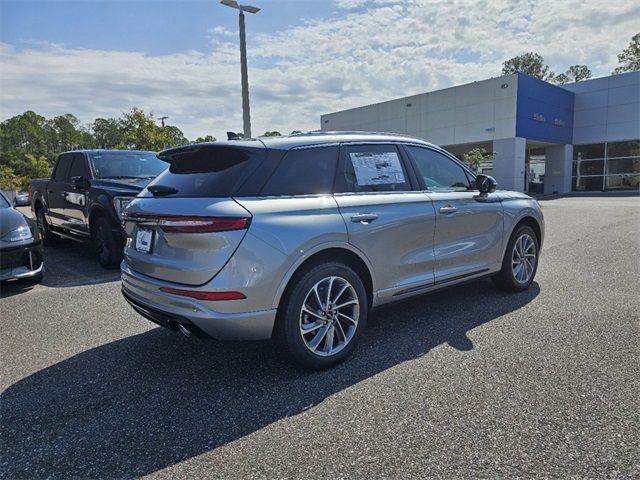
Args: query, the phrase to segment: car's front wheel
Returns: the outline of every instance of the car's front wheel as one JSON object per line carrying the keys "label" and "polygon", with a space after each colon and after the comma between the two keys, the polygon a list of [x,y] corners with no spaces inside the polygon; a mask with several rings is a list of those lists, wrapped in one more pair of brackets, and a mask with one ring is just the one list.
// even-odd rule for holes
{"label": "car's front wheel", "polygon": [[500,272],[492,277],[495,284],[500,288],[507,291],[519,292],[528,288],[534,280],[538,265],[539,247],[537,237],[531,227],[524,225],[520,225],[514,231],[511,236],[503,259],[502,268]]}
{"label": "car's front wheel", "polygon": [[289,354],[295,362],[309,368],[318,369],[329,367],[342,361],[351,354],[358,338],[365,326],[368,312],[368,303],[365,289],[359,276],[350,268],[342,263],[329,262],[315,266],[293,280],[293,287],[285,295],[279,313],[277,333]]}

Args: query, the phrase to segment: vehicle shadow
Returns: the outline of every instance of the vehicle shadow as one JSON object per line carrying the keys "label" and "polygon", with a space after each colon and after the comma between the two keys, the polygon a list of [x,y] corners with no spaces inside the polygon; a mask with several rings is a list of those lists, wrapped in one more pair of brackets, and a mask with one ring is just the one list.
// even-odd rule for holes
{"label": "vehicle shadow", "polygon": [[51,288],[62,288],[103,283],[120,280],[120,273],[119,269],[107,270],[102,268],[91,245],[83,244],[66,239],[60,239],[55,246],[46,246],[44,252],[45,272],[44,279],[38,284],[28,281],[16,281],[4,282],[0,287],[0,298],[13,296],[31,290],[39,285]]}
{"label": "vehicle shadow", "polygon": [[283,418],[299,414],[337,392],[399,364],[427,354],[436,347],[445,343],[461,351],[474,349],[467,333],[473,329],[522,307],[532,301],[540,291],[535,282],[527,292],[508,294],[497,291],[484,279],[459,287],[380,309],[372,313],[367,330],[352,359],[332,369],[319,372],[300,370],[290,365],[268,342],[236,344],[182,338],[171,332],[158,328],[86,351],[36,373],[10,386],[0,397],[2,416],[1,426],[2,472],[7,478],[28,477],[131,478],[151,473],[211,450],[247,435]]}

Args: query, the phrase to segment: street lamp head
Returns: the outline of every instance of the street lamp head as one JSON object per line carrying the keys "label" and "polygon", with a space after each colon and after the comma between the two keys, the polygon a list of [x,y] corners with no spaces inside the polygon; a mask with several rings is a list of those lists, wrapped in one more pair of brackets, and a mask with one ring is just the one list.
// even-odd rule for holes
{"label": "street lamp head", "polygon": [[242,12],[247,12],[255,14],[256,13],[261,10],[260,9],[260,8],[248,5],[241,5],[235,0],[221,0],[221,2],[220,3],[226,6],[240,10]]}

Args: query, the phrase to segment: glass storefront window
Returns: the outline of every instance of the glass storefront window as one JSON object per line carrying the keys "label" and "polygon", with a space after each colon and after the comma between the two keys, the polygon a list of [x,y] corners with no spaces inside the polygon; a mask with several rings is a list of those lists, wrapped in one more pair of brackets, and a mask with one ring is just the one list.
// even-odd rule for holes
{"label": "glass storefront window", "polygon": [[604,160],[578,160],[573,162],[573,176],[578,176],[601,175],[604,173]]}
{"label": "glass storefront window", "polygon": [[573,155],[574,153],[574,160],[591,159],[601,159],[605,157],[605,143],[597,143],[599,144],[578,145],[574,146]]}
{"label": "glass storefront window", "polygon": [[603,187],[603,176],[591,176],[587,177],[584,176],[580,177],[572,177],[572,191],[602,191]]}
{"label": "glass storefront window", "polygon": [[640,174],[640,156],[635,158],[613,158],[607,160],[607,175],[616,174]]}
{"label": "glass storefront window", "polygon": [[640,156],[640,140],[629,140],[631,141],[616,142],[612,142],[607,144],[607,158],[626,157],[631,157]]}
{"label": "glass storefront window", "polygon": [[606,177],[606,184],[605,186],[607,190],[638,190],[640,186],[640,174],[614,174]]}

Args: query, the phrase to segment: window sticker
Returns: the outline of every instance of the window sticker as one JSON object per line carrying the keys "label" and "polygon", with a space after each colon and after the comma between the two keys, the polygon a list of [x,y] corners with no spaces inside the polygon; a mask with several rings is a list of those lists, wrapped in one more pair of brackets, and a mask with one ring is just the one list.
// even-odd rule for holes
{"label": "window sticker", "polygon": [[358,185],[363,186],[369,185],[398,184],[405,183],[405,179],[399,158],[396,152],[357,152],[349,154],[352,162]]}

